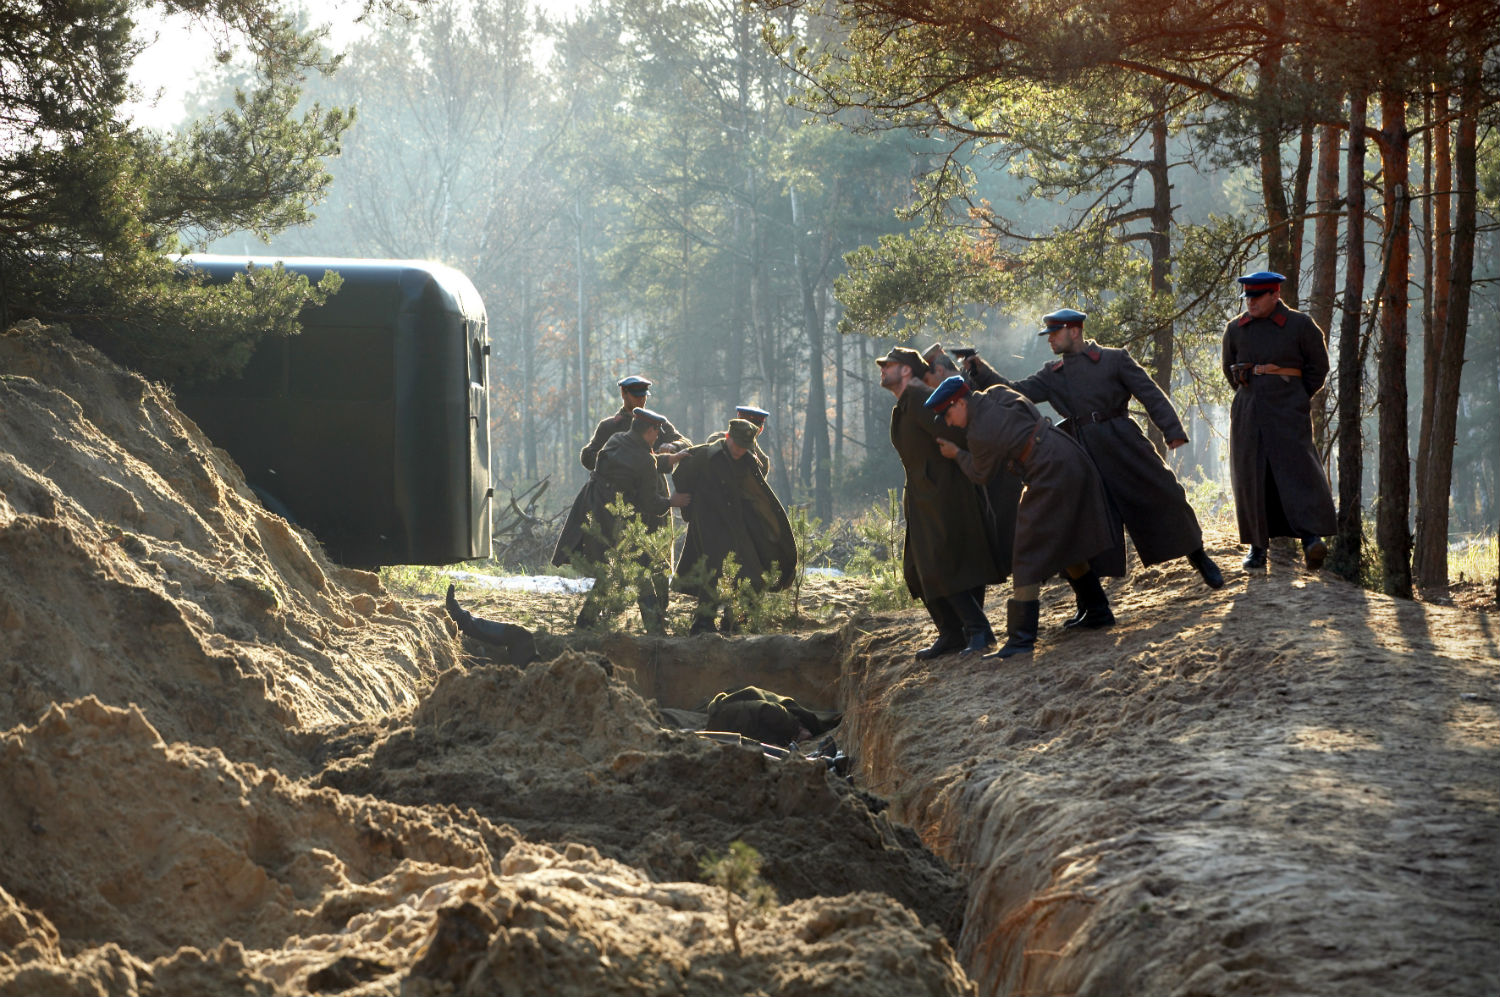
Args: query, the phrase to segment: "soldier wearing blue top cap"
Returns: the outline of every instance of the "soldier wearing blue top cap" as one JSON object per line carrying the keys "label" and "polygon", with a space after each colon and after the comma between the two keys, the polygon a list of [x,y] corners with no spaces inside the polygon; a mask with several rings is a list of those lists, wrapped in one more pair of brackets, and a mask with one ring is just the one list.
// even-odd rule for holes
{"label": "soldier wearing blue top cap", "polygon": [[1227,324],[1223,339],[1222,370],[1235,392],[1231,408],[1230,439],[1231,477],[1241,541],[1251,546],[1243,564],[1246,569],[1264,569],[1270,537],[1291,536],[1301,540],[1307,569],[1319,570],[1328,553],[1322,537],[1336,530],[1335,509],[1329,484],[1313,441],[1310,400],[1325,383],[1330,365],[1324,333],[1308,315],[1288,308],[1279,296],[1284,275],[1263,271],[1238,277],[1246,310]]}
{"label": "soldier wearing blue top cap", "polygon": [[[640,406],[631,409],[630,429],[610,435],[601,449],[589,479],[577,495],[553,552],[552,563],[559,566],[577,561],[584,567],[598,566],[616,546],[623,526],[607,506],[622,497],[650,533],[668,524],[671,508],[683,508],[692,500],[689,494],[670,495],[662,472],[682,460],[685,451],[665,456],[653,452],[667,419],[660,414]],[[667,596],[665,565],[648,564],[653,575],[637,594],[644,627],[653,634],[664,634]],[[608,576],[599,575],[579,614],[576,625],[581,628],[595,625],[601,613]]]}
{"label": "soldier wearing blue top cap", "polygon": [[922,661],[955,652],[966,654],[982,653],[996,638],[983,610],[984,586],[1003,581],[980,508],[980,495],[950,461],[942,460],[934,441],[947,431],[922,404],[932,391],[920,380],[928,365],[915,350],[899,346],[875,361],[881,368],[881,385],[895,396],[890,429],[892,443],[900,457],[906,474],[903,502],[906,525],[902,575],[911,595],[923,602],[939,631],[935,642],[915,654]]}
{"label": "soldier wearing blue top cap", "polygon": [[[588,471],[594,469],[598,453],[612,435],[631,429],[631,412],[644,406],[653,382],[639,375],[629,375],[617,381],[622,400],[621,408],[614,413],[599,422],[591,439],[580,452],[580,462]],[[666,453],[684,450],[691,445],[690,441],[677,432],[670,422],[663,419],[657,449]]]}
{"label": "soldier wearing blue top cap", "polygon": [[[757,438],[764,430],[769,414],[766,410],[754,406],[740,405],[736,407],[736,418],[750,422],[755,428]],[[769,457],[759,446],[758,439],[751,446],[751,454],[761,471],[762,475],[767,475],[769,468]],[[713,443],[723,440],[729,434],[721,429],[711,434],[706,443]]]}
{"label": "soldier wearing blue top cap", "polygon": [[1031,652],[1039,633],[1040,583],[1055,573],[1064,572],[1072,583],[1083,611],[1065,624],[1065,628],[1100,628],[1116,622],[1097,574],[1090,568],[1089,560],[1114,543],[1109,521],[1108,501],[1094,465],[1075,440],[1055,428],[1024,395],[1002,384],[975,393],[961,377],[949,377],[925,400],[925,406],[942,417],[948,426],[966,431],[967,450],[944,438],[938,441],[939,450],[971,480],[979,484],[1008,471],[1018,474],[1025,485],[1018,505],[1012,596],[1007,605],[1007,641],[995,654],[1001,658]]}
{"label": "soldier wearing blue top cap", "polygon": [[1040,335],[1046,336],[1051,350],[1059,358],[1023,380],[1001,380],[1034,402],[1048,401],[1066,420],[1059,428],[1067,429],[1092,457],[1111,501],[1112,527],[1117,539],[1110,556],[1093,562],[1101,574],[1118,575],[1124,572],[1123,528],[1128,531],[1143,565],[1149,566],[1184,556],[1212,589],[1223,586],[1223,575],[1204,549],[1201,527],[1181,485],[1127,410],[1132,397],[1141,403],[1171,450],[1187,443],[1187,434],[1170,399],[1125,349],[1104,347],[1083,335],[1087,314],[1067,307],[1044,316]]}

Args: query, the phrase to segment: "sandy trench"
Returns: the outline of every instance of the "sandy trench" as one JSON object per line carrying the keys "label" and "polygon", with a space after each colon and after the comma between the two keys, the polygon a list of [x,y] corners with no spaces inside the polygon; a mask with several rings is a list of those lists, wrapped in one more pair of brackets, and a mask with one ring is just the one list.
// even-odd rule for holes
{"label": "sandy trench", "polygon": [[[1040,650],[1021,663],[914,662],[925,624],[920,611],[868,617],[830,580],[821,596],[852,611],[821,630],[772,637],[569,640],[556,626],[544,661],[522,670],[477,659],[433,604],[393,599],[374,576],[330,565],[310,538],[260,509],[235,470],[154,386],[121,371],[59,330],[25,326],[0,336],[0,842],[0,993],[1490,993],[1500,989],[1500,764],[1500,637],[1489,614],[1395,601],[1301,571],[1291,551],[1275,551],[1271,572],[1209,592],[1183,564],[1140,570],[1109,586],[1121,624],[1109,631],[1063,636],[1067,588],[1045,591]],[[755,752],[661,731],[652,704],[690,706],[716,690],[752,682],[847,712],[837,737],[858,763],[853,787],[813,763],[772,764]],[[781,903],[728,932],[723,895],[696,880],[697,861],[738,837],[758,847]],[[488,615],[565,616],[577,598],[474,594],[472,608]],[[1231,564],[1235,548],[1219,536],[1209,549]]]}

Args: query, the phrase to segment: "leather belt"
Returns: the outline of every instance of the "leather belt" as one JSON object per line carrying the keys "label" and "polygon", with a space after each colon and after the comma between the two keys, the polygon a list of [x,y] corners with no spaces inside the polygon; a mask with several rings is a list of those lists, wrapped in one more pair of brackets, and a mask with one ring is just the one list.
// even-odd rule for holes
{"label": "leather belt", "polygon": [[1295,368],[1284,367],[1272,364],[1257,364],[1252,368],[1252,372],[1257,375],[1264,375],[1269,374],[1296,377],[1302,377],[1302,370]]}
{"label": "leather belt", "polygon": [[1098,424],[1110,421],[1114,419],[1127,417],[1128,412],[1123,411],[1111,413],[1101,413],[1097,411],[1093,411],[1083,416],[1083,420]]}
{"label": "leather belt", "polygon": [[1036,424],[1026,444],[1015,459],[1015,464],[1019,466],[1024,464],[1032,454],[1036,445],[1051,422],[1046,416],[1041,416]]}

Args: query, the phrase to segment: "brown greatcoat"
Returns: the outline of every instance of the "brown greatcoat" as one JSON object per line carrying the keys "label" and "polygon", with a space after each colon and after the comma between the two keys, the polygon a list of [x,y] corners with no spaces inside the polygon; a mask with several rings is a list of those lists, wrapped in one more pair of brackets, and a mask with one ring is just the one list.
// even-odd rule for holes
{"label": "brown greatcoat", "polygon": [[1125,349],[1102,347],[1089,339],[1079,353],[1064,355],[1029,377],[1008,383],[1033,402],[1048,401],[1067,421],[1067,427],[1095,463],[1118,517],[1114,524],[1117,545],[1121,545],[1119,522],[1128,530],[1143,565],[1152,565],[1187,555],[1203,546],[1201,527],[1180,483],[1126,409],[1132,396],[1139,401],[1167,441],[1188,437],[1169,398]]}
{"label": "brown greatcoat", "polygon": [[749,451],[737,461],[730,454],[724,439],[692,447],[672,474],[678,491],[692,494],[691,503],[681,511],[689,526],[676,573],[684,591],[702,598],[715,598],[712,588],[700,588],[693,577],[701,563],[710,566],[704,584],[710,586],[718,580],[726,555],[733,553],[742,573],[760,591],[765,573],[775,571],[774,592],[788,587],[794,579],[797,560],[795,540],[785,510],[764,479],[762,471]]}
{"label": "brown greatcoat", "polygon": [[[595,469],[597,457],[605,443],[616,433],[628,431],[632,424],[632,413],[622,404],[619,410],[599,422],[593,436],[580,452],[579,458],[582,466],[591,471]],[[687,440],[672,425],[669,421],[664,421],[660,427],[657,446]]]}
{"label": "brown greatcoat", "polygon": [[1017,510],[1013,572],[1015,586],[1038,584],[1067,567],[1088,561],[1114,544],[1107,498],[1096,468],[1078,443],[1045,420],[1032,402],[1003,384],[968,395],[967,450],[960,450],[953,463],[972,481],[982,484],[1011,466],[1017,470],[1024,484]]}
{"label": "brown greatcoat", "polygon": [[[576,497],[554,550],[552,565],[559,566],[570,563],[575,553],[597,563],[618,539],[620,525],[607,506],[621,496],[643,520],[649,532],[666,525],[670,517],[670,498],[658,458],[643,439],[630,431],[610,435],[600,451],[590,477]],[[595,524],[598,530],[584,530],[587,520]]]}
{"label": "brown greatcoat", "polygon": [[932,390],[914,378],[895,402],[889,433],[907,474],[902,508],[907,522],[903,574],[911,596],[924,600],[953,595],[1004,580],[991,548],[991,537],[981,512],[979,495],[950,459],[943,458],[935,442],[938,435],[952,436],[923,403]]}
{"label": "brown greatcoat", "polygon": [[[1252,319],[1247,312],[1228,322],[1223,341],[1223,372],[1235,389],[1230,416],[1231,477],[1241,541],[1264,548],[1272,536],[1325,536],[1336,531],[1335,510],[1329,484],[1313,442],[1309,399],[1324,385],[1330,366],[1324,335],[1312,319],[1280,302],[1268,318]],[[1301,370],[1301,377],[1272,374],[1251,375],[1249,384],[1237,385],[1230,366],[1241,363],[1266,364]]]}

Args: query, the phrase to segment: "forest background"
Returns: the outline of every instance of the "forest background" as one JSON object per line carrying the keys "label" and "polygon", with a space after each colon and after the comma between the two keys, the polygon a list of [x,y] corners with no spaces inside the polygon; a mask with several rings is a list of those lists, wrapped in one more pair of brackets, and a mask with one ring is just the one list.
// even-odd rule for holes
{"label": "forest background", "polygon": [[[1041,314],[1064,305],[1090,312],[1086,332],[1106,345],[1128,346],[1182,409],[1193,441],[1169,457],[1208,515],[1227,502],[1227,385],[1217,368],[1224,323],[1239,311],[1235,274],[1270,268],[1290,275],[1283,295],[1328,331],[1335,368],[1314,417],[1341,511],[1337,551],[1348,573],[1373,560],[1377,585],[1396,595],[1445,586],[1450,539],[1495,531],[1500,470],[1500,145],[1495,138],[1500,14],[1486,2],[1033,3],[979,5],[952,0],[603,0],[551,15],[520,0],[427,0],[400,17],[377,5],[334,64],[305,12],[278,23],[273,3],[32,0],[99,27],[146,9],[179,11],[222,28],[223,62],[195,86],[185,121],[167,134],[133,126],[119,79],[90,98],[114,140],[177,164],[137,191],[150,223],[98,231],[52,218],[10,247],[166,254],[187,247],[240,255],[424,258],[452,264],[475,281],[489,312],[496,491],[521,494],[543,479],[560,507],[584,480],[576,450],[618,402],[615,379],[636,372],[657,381],[651,402],[695,440],[723,427],[738,402],[766,407],[773,488],[826,523],[861,512],[902,482],[873,361],[893,343],[975,345],[1003,372],[1021,377],[1050,358],[1036,332]],[[170,322],[245,344],[265,330],[284,334],[310,289],[267,279],[230,300],[165,300],[150,276],[136,278],[136,343]],[[6,314],[86,320],[121,299],[7,257]],[[100,128],[85,121],[74,128],[93,165],[70,182],[103,184]],[[12,153],[3,171],[12,208],[29,177]],[[140,368],[184,349],[123,349]],[[125,26],[122,64],[146,51]]]}

